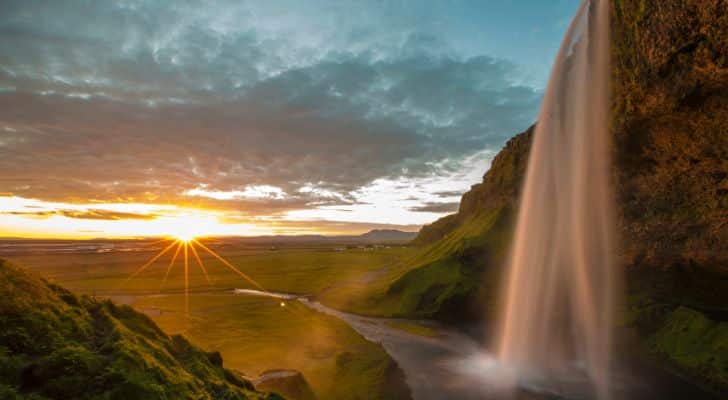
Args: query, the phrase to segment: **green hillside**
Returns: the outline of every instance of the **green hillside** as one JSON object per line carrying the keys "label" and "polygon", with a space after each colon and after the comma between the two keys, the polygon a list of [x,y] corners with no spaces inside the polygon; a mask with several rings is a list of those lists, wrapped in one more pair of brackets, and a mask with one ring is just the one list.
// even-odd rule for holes
{"label": "green hillside", "polygon": [[464,195],[458,212],[424,227],[413,243],[421,248],[414,255],[403,262],[405,273],[376,298],[376,309],[385,311],[389,315],[425,317],[460,321],[470,318],[482,318],[482,312],[492,310],[495,298],[489,294],[496,291],[497,276],[506,254],[513,225],[520,183],[525,172],[525,162],[534,128],[530,129],[511,139],[493,161],[491,168],[485,175],[482,183],[475,185]]}
{"label": "green hillside", "polygon": [[256,392],[251,383],[229,370],[224,369],[220,353],[206,353],[188,342],[184,337],[177,335],[167,336],[149,318],[127,306],[119,306],[110,301],[98,301],[86,296],[80,297],[29,272],[0,259],[0,329],[0,399],[174,399],[280,399],[279,395]]}

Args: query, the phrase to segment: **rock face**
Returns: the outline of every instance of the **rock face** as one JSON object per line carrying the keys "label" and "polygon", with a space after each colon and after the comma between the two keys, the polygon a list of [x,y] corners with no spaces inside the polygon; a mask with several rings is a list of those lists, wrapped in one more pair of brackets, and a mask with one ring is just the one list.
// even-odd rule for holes
{"label": "rock face", "polygon": [[628,297],[627,321],[638,329],[648,345],[672,365],[705,383],[723,389],[728,388],[728,322],[728,170],[728,3],[723,0],[686,0],[678,2],[650,0],[616,0],[613,7],[613,23],[615,177],[620,213],[619,227],[621,231]]}
{"label": "rock face", "polygon": [[481,183],[472,186],[470,191],[464,194],[461,200],[458,212],[442,218],[428,225],[423,226],[413,243],[419,245],[426,245],[441,239],[471,218],[482,210],[502,208],[506,206],[513,207],[517,205],[519,191],[525,172],[528,154],[530,148],[534,126],[510,139],[499,153],[492,160],[491,167],[485,174]]}
{"label": "rock face", "polygon": [[624,248],[629,263],[647,264],[658,267],[668,267],[675,263],[692,264],[728,270],[728,122],[728,3],[722,0],[698,0],[677,2],[620,0],[614,4],[614,51],[615,133],[617,176]]}
{"label": "rock face", "polygon": [[[682,343],[691,338],[673,339],[680,325],[689,333],[691,321],[706,319],[705,325],[720,324],[728,318],[728,4],[725,0],[612,0],[612,45],[614,116],[613,126],[614,178],[621,244],[620,258],[626,269],[628,315],[625,320],[639,331],[656,352],[708,383],[728,388],[728,377],[723,373],[703,373],[723,369],[728,356],[724,345],[700,349],[709,356],[686,360],[680,350],[662,342],[667,339]],[[421,247],[420,257],[413,257],[413,269],[392,284],[385,299],[380,301],[402,315],[454,318],[457,322],[492,315],[502,263],[508,248],[517,199],[527,160],[532,129],[513,138],[497,156],[482,181],[463,196],[458,212],[424,227],[413,243]],[[712,343],[725,343],[725,337],[712,339]],[[684,318],[690,313],[700,314],[700,318]],[[725,335],[725,327],[712,331]]]}
{"label": "rock face", "polygon": [[280,393],[292,400],[313,400],[316,398],[310,386],[304,377],[300,372],[293,370],[273,370],[262,373],[254,382],[256,388],[260,390]]}
{"label": "rock face", "polygon": [[409,261],[413,269],[394,282],[380,299],[375,299],[377,308],[395,316],[434,318],[458,322],[473,319],[481,319],[484,313],[492,312],[495,306],[493,293],[497,290],[497,276],[506,253],[514,219],[520,185],[524,174],[533,131],[532,127],[508,141],[505,147],[493,160],[481,183],[475,185],[463,196],[458,212],[423,227],[412,243],[421,247],[419,254]]}
{"label": "rock face", "polygon": [[220,353],[206,353],[188,342],[183,336],[167,336],[149,318],[127,306],[119,306],[109,301],[99,301],[85,296],[79,297],[62,288],[51,283],[26,270],[0,260],[0,398],[7,399],[170,399],[283,399],[275,394],[266,395],[255,390],[250,382],[223,368]]}

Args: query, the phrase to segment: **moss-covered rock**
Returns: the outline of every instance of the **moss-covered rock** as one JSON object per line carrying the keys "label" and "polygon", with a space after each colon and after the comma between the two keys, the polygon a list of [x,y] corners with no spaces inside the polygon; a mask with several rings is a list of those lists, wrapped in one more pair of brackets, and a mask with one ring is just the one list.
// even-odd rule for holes
{"label": "moss-covered rock", "polygon": [[61,399],[272,399],[280,397],[256,392],[251,383],[222,368],[222,359],[211,361],[211,355],[190,344],[183,336],[167,336],[147,317],[127,306],[119,306],[109,301],[99,301],[85,296],[79,297],[60,287],[51,283],[28,271],[0,259],[0,398]]}
{"label": "moss-covered rock", "polygon": [[700,312],[684,307],[680,307],[670,313],[661,328],[649,338],[649,343],[653,350],[671,361],[683,370],[707,383],[720,387],[725,387],[728,382],[728,323],[713,321]]}
{"label": "moss-covered rock", "polygon": [[272,370],[264,372],[254,381],[255,385],[259,390],[280,393],[284,395],[289,399],[294,400],[315,400],[316,398],[312,389],[306,379],[299,371],[291,370]]}

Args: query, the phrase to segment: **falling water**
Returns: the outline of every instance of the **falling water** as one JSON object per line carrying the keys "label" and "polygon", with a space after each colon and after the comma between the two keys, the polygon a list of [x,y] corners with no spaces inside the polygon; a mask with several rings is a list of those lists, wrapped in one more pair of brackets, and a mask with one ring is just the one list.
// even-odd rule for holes
{"label": "falling water", "polygon": [[578,375],[587,383],[588,397],[608,398],[609,364],[616,275],[613,266],[613,223],[609,182],[609,19],[609,1],[584,0],[566,34],[556,59],[541,109],[530,155],[504,293],[497,354],[502,364],[512,366],[519,372],[522,381],[532,379],[558,386]]}

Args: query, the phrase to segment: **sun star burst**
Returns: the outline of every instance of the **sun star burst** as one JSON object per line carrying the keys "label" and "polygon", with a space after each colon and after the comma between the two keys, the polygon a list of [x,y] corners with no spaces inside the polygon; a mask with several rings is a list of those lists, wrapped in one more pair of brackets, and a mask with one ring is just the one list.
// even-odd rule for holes
{"label": "sun star burst", "polygon": [[[160,259],[165,254],[171,251],[176,246],[169,261],[162,281],[159,290],[161,292],[179,255],[182,260],[184,276],[184,302],[185,316],[189,318],[189,259],[193,258],[204,275],[208,285],[213,286],[206,268],[199,254],[205,252],[216,259],[223,265],[244,279],[251,285],[260,291],[267,292],[261,285],[227,260],[198,240],[199,235],[189,230],[181,230],[169,236],[167,240],[171,240],[171,242],[130,275],[122,284],[126,284]],[[280,306],[284,306],[283,301]]]}

